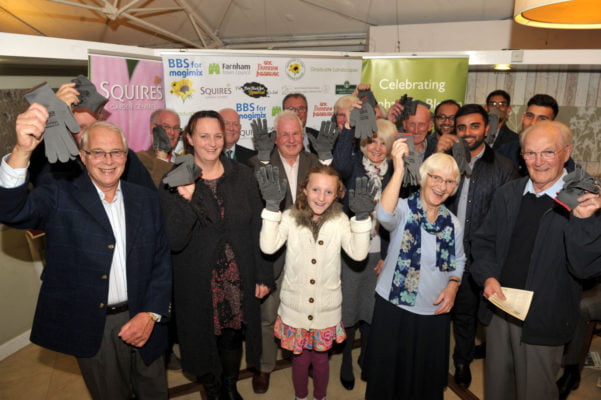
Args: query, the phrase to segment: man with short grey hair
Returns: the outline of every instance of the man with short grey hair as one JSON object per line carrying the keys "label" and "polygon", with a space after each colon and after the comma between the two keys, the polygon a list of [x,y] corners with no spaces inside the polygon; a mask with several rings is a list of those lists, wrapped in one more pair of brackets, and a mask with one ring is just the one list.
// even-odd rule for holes
{"label": "man with short grey hair", "polygon": [[75,356],[93,400],[131,399],[132,394],[141,399],[167,399],[168,395],[163,356],[167,342],[166,322],[170,316],[171,284],[171,261],[157,194],[153,190],[120,180],[125,169],[128,151],[125,138],[120,128],[108,122],[93,122],[83,134],[79,156],[86,171],[70,180],[59,179],[28,191],[28,168],[32,152],[43,140],[49,114],[46,108],[35,102],[16,121],[17,140],[12,152],[3,158],[0,168],[0,222],[21,229],[43,229],[47,235],[46,264],[31,333],[31,342],[52,350]]}
{"label": "man with short grey hair", "polygon": [[149,149],[137,152],[136,154],[150,175],[156,187],[160,187],[162,178],[173,168],[174,154],[175,149],[179,142],[181,133],[180,122],[179,116],[175,111],[168,109],[159,109],[152,113],[150,119],[150,133],[152,140],[151,145]]}
{"label": "man with short grey hair", "polygon": [[470,269],[475,281],[483,290],[483,295],[487,300],[493,296],[505,300],[504,287],[526,290],[534,292],[529,310],[523,321],[504,312],[487,301],[482,302],[479,316],[486,329],[487,339],[485,373],[486,379],[485,394],[486,400],[517,399],[557,399],[559,394],[555,380],[560,368],[564,344],[571,339],[578,316],[581,293],[580,279],[592,277],[601,273],[599,262],[601,238],[601,199],[598,194],[588,192],[578,197],[576,206],[570,211],[553,201],[563,186],[563,177],[567,175],[564,165],[572,151],[572,134],[568,127],[558,121],[542,121],[528,128],[521,134],[522,154],[530,176],[509,182],[496,191],[486,218],[472,237],[473,264]]}
{"label": "man with short grey hair", "polygon": [[237,144],[240,138],[241,132],[241,127],[240,118],[237,112],[231,108],[225,108],[219,111],[219,112],[224,122],[225,128],[225,140],[223,152],[228,158],[236,160],[241,163],[252,167],[250,160],[257,152]]}

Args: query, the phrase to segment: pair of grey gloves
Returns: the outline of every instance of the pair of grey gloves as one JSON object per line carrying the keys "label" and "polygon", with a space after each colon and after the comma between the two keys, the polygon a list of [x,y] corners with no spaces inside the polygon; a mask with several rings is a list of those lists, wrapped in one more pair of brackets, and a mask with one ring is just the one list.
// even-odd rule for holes
{"label": "pair of grey gloves", "polygon": [[[38,103],[44,106],[48,111],[49,115],[44,132],[45,152],[46,157],[50,163],[63,162],[67,162],[76,158],[78,154],[78,147],[72,135],[81,131],[78,123],[75,119],[68,105],[56,96],[50,87],[45,82],[27,92],[24,96],[29,103]],[[79,101],[75,108],[83,108],[88,109],[95,113],[99,113],[108,100],[98,93],[93,83],[88,80],[85,76],[79,75],[77,79],[71,80],[76,84],[75,89],[79,91],[80,95],[78,97]]]}
{"label": "pair of grey gloves", "polygon": [[[331,121],[322,121],[320,129],[317,138],[310,134],[308,136],[310,142],[317,153],[318,157],[321,161],[332,159],[332,150],[338,136],[338,130],[336,124]],[[255,149],[258,152],[257,157],[260,161],[267,162],[270,160],[270,155],[275,143],[276,134],[275,130],[270,132],[268,131],[266,119],[256,119],[251,122],[251,128],[253,132],[253,141]]]}
{"label": "pair of grey gloves", "polygon": [[575,170],[566,175],[563,179],[564,183],[562,190],[557,195],[555,200],[569,211],[570,211],[579,205],[578,198],[588,192],[596,194],[600,193],[599,185],[601,185],[601,181],[592,177],[578,166],[577,166]]}
{"label": "pair of grey gloves", "polygon": [[[275,212],[280,211],[280,204],[286,194],[288,184],[286,178],[280,179],[280,173],[278,167],[270,165],[266,165],[259,168],[256,172],[256,176],[262,196],[265,201],[267,210]],[[356,182],[355,189],[348,190],[349,202],[349,207],[355,214],[357,220],[366,220],[375,207],[375,198],[377,189],[373,182],[366,177],[356,178]]]}

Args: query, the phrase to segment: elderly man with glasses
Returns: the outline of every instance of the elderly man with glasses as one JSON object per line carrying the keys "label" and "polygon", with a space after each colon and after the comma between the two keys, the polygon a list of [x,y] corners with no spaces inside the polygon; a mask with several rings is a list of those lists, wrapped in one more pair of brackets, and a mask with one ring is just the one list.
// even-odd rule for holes
{"label": "elderly man with glasses", "polygon": [[181,153],[183,154],[183,148],[180,143],[181,132],[179,115],[174,111],[167,109],[159,109],[152,113],[150,119],[150,126],[152,139],[152,143],[150,148],[146,150],[137,152],[136,154],[149,173],[156,187],[160,187],[163,176],[172,169],[174,160],[176,155],[180,155],[176,148],[182,147]]}
{"label": "elderly man with glasses", "polygon": [[95,400],[129,399],[134,395],[139,399],[164,399],[168,397],[165,369],[162,357],[167,343],[167,325],[170,315],[171,291],[171,259],[156,191],[121,180],[125,169],[128,151],[125,135],[117,125],[101,121],[92,123],[82,134],[79,155],[85,171],[71,180],[60,179],[28,191],[28,169],[32,153],[48,134],[49,110],[34,102],[16,121],[16,143],[11,153],[3,157],[0,169],[0,221],[17,229],[43,229],[47,235],[46,263],[31,333],[31,342],[52,350],[75,356],[88,389]]}
{"label": "elderly man with glasses", "polygon": [[487,400],[506,399],[558,399],[559,393],[555,380],[560,368],[564,344],[572,338],[578,317],[581,294],[580,280],[601,274],[599,259],[601,252],[601,199],[598,194],[587,192],[577,198],[578,205],[569,212],[553,200],[563,186],[563,178],[567,173],[564,166],[572,151],[572,133],[566,125],[556,121],[543,121],[533,125],[521,133],[522,154],[530,176],[509,182],[496,191],[486,218],[472,237],[473,263],[470,270],[476,283],[483,288],[483,297],[489,299],[493,296],[505,300],[504,288],[524,289],[534,293],[529,310],[523,321],[502,311],[486,300],[481,304],[479,318],[486,327],[487,342],[485,372],[485,396]]}

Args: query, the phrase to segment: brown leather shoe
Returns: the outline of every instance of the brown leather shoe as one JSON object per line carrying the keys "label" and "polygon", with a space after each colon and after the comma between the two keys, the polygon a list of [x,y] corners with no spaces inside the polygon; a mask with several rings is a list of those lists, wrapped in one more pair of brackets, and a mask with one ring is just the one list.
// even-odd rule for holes
{"label": "brown leather shoe", "polygon": [[264,372],[260,372],[253,375],[252,383],[253,391],[258,394],[266,393],[269,388],[270,377],[270,373]]}

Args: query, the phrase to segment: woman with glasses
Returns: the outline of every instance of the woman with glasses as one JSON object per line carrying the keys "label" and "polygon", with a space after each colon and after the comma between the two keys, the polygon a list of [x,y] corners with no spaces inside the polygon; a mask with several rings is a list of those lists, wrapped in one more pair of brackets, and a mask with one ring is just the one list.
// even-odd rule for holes
{"label": "woman with glasses", "polygon": [[251,169],[226,157],[222,152],[224,145],[224,123],[219,113],[212,111],[199,111],[192,115],[186,128],[185,139],[191,145],[195,164],[202,170],[194,183],[160,191],[160,195],[173,259],[174,295],[177,328],[183,370],[196,375],[203,384],[209,400],[221,399],[236,400],[241,399],[236,387],[242,352],[242,338],[246,339],[246,359],[248,365],[258,365],[261,345],[260,301],[273,285],[272,266],[264,261],[259,250],[260,214],[263,207],[255,177]]}
{"label": "woman with glasses", "polygon": [[405,171],[403,157],[409,151],[405,139],[398,139],[392,146],[392,157],[394,168],[391,179],[383,191],[381,200],[376,208],[376,216],[383,227],[390,231],[391,237],[386,258],[377,282],[375,306],[366,358],[367,378],[366,400],[418,399],[423,400],[435,399],[442,400],[448,377],[450,326],[450,314],[464,269],[463,232],[459,220],[443,205],[444,201],[456,192],[460,177],[458,166],[451,156],[439,152],[426,159],[420,168],[420,191],[404,199],[399,199],[399,192]]}

